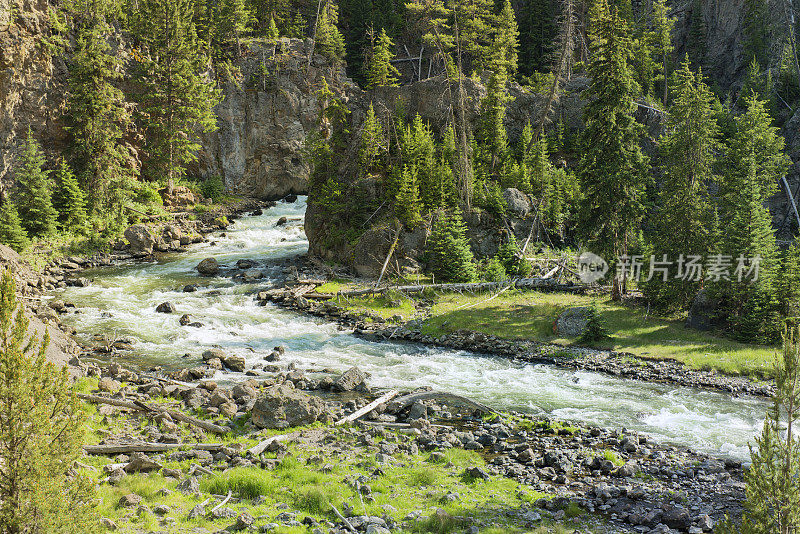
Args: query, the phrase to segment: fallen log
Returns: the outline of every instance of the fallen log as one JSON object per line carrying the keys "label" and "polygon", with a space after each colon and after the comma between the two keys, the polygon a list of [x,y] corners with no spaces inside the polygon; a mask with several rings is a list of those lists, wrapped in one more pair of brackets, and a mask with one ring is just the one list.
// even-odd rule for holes
{"label": "fallen log", "polygon": [[94,395],[82,394],[78,394],[78,397],[92,403],[112,405],[140,411],[147,413],[157,413],[162,412],[168,414],[172,419],[188,423],[208,431],[219,434],[225,434],[229,432],[229,429],[215,424],[192,417],[172,409],[150,405],[138,401],[132,402]]}
{"label": "fallen log", "polygon": [[494,291],[510,287],[521,289],[545,288],[563,291],[582,291],[585,286],[577,285],[560,284],[549,278],[523,278],[500,282],[454,283],[430,284],[423,284],[376,288],[359,289],[340,291],[335,295],[349,297],[376,294],[384,294],[391,290],[407,293],[420,293],[426,290],[449,291],[469,291],[473,292],[484,291]]}
{"label": "fallen log", "polygon": [[415,402],[434,398],[458,402],[474,408],[484,413],[493,414],[499,413],[491,408],[485,405],[472,400],[466,397],[451,393],[445,392],[427,391],[423,392],[407,395],[395,400],[390,404],[389,409],[396,412],[410,406]]}
{"label": "fallen log", "polygon": [[379,406],[387,402],[399,394],[397,390],[391,390],[377,399],[368,404],[362,408],[343,418],[335,422],[333,426],[338,426],[347,423],[352,422],[372,411]]}
{"label": "fallen log", "polygon": [[253,456],[257,456],[264,452],[269,445],[274,442],[284,441],[295,437],[299,436],[299,432],[294,432],[294,433],[272,436],[260,442],[246,451]]}
{"label": "fallen log", "polygon": [[137,452],[151,453],[158,452],[164,452],[181,448],[185,448],[209,451],[214,452],[221,450],[226,445],[222,444],[194,443],[183,443],[171,444],[163,443],[141,442],[143,443],[119,444],[88,445],[83,447],[84,451],[88,454],[93,455],[123,454]]}

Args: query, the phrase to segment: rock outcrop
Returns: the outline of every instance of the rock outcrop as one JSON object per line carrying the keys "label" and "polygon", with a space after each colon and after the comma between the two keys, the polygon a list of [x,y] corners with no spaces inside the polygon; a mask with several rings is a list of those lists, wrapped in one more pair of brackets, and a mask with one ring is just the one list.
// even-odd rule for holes
{"label": "rock outcrop", "polygon": [[325,417],[326,411],[325,403],[319,398],[311,396],[296,389],[289,383],[284,383],[267,388],[256,401],[252,409],[251,418],[253,424],[260,428],[284,428],[310,424]]}

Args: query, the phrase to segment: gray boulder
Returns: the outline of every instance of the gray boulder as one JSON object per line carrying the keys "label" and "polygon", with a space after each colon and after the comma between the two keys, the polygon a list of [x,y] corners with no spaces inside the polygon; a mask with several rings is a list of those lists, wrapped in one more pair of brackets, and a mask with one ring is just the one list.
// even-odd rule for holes
{"label": "gray boulder", "polygon": [[267,388],[256,401],[252,409],[251,420],[258,428],[284,428],[311,424],[318,420],[326,418],[327,414],[325,404],[319,397],[314,397],[297,390],[289,384],[284,383]]}
{"label": "gray boulder", "polygon": [[157,471],[163,468],[161,464],[151,459],[143,453],[139,452],[135,452],[131,455],[129,463],[124,466],[124,470],[128,473]]}
{"label": "gray boulder", "polygon": [[519,190],[514,188],[508,188],[503,191],[503,195],[508,211],[515,216],[522,218],[526,217],[531,211],[531,203],[527,195]]}
{"label": "gray boulder", "polygon": [[206,258],[199,263],[196,268],[201,275],[206,276],[214,276],[219,273],[220,268],[218,263],[215,258]]}
{"label": "gray boulder", "polygon": [[706,289],[701,289],[697,294],[688,313],[686,322],[686,326],[698,330],[709,330],[713,328],[719,302],[711,296]]}
{"label": "gray boulder", "polygon": [[178,312],[175,305],[170,302],[164,302],[157,306],[155,311],[159,313],[173,314]]}
{"label": "gray boulder", "polygon": [[341,391],[350,391],[355,389],[366,381],[366,375],[361,370],[356,367],[353,367],[348,370],[337,379],[334,384],[334,389]]}
{"label": "gray boulder", "polygon": [[563,336],[572,337],[580,336],[585,331],[588,321],[589,307],[574,307],[568,309],[561,313],[556,322],[556,333]]}
{"label": "gray boulder", "polygon": [[127,228],[124,232],[124,237],[127,239],[131,246],[131,251],[135,254],[151,254],[156,243],[156,239],[146,226],[141,224],[137,224]]}

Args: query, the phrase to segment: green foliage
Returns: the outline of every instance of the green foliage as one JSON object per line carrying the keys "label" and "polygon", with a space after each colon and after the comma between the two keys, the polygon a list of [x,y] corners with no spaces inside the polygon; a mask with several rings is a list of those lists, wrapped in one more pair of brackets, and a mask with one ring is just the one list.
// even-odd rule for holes
{"label": "green foliage", "polygon": [[745,113],[735,119],[736,132],[728,141],[722,181],[719,192],[719,218],[727,222],[722,236],[721,251],[733,258],[734,267],[738,267],[738,258],[760,258],[757,280],[742,279],[721,280],[712,286],[723,301],[731,332],[737,339],[770,342],[776,340],[780,333],[775,283],[779,260],[769,212],[764,204],[787,171],[789,160],[783,151],[784,141],[774,126],[763,102],[753,95],[746,100],[748,106]]}
{"label": "green foliage", "polygon": [[740,527],[730,520],[714,531],[720,534],[788,534],[800,528],[800,441],[794,432],[800,418],[800,347],[798,343],[799,329],[784,330],[782,354],[777,358],[775,369],[775,382],[776,386],[772,407],[767,414],[761,435],[755,438],[756,448],[750,447],[751,466],[745,473],[746,490],[745,509]]}
{"label": "green foliage", "polygon": [[215,174],[207,177],[200,183],[200,191],[204,198],[209,198],[216,203],[224,196],[224,184],[221,176]]}
{"label": "green foliage", "polygon": [[196,152],[200,147],[197,135],[199,131],[210,132],[216,128],[216,119],[213,109],[220,99],[219,89],[203,75],[207,61],[198,43],[191,0],[143,0],[140,4],[137,21],[137,36],[143,44],[144,54],[139,64],[137,80],[142,84],[143,90],[139,96],[142,116],[146,119],[148,160],[143,168],[149,177],[161,180],[182,178],[186,165],[196,159]]}
{"label": "green foliage", "polygon": [[55,173],[55,190],[53,196],[53,203],[59,214],[59,221],[63,230],[78,234],[86,232],[87,220],[86,203],[85,196],[68,164],[62,159],[58,168]]}
{"label": "green foliage", "polygon": [[316,31],[316,41],[315,50],[329,61],[338,65],[344,59],[345,53],[345,45],[344,38],[337,27],[338,19],[338,7],[333,0],[326,0],[324,4],[317,22]]}
{"label": "green foliage", "polygon": [[410,228],[414,228],[422,221],[421,214],[421,204],[419,195],[418,176],[417,168],[414,166],[406,166],[402,171],[398,190],[395,200],[394,210],[397,217],[403,224]]}
{"label": "green foliage", "polygon": [[368,60],[366,78],[368,88],[383,86],[397,86],[397,78],[401,73],[390,63],[394,56],[394,43],[383,28],[382,28],[372,47],[372,52]]}
{"label": "green foliage", "polygon": [[530,0],[522,5],[519,18],[520,26],[520,73],[529,76],[548,68],[551,62],[551,57],[557,33],[557,3],[547,0]]}
{"label": "green foliage", "polygon": [[402,130],[401,151],[401,157],[406,169],[415,175],[419,193],[425,212],[434,210],[441,206],[443,195],[441,179],[447,179],[437,168],[435,145],[433,133],[429,125],[417,113],[411,123]]}
{"label": "green foliage", "polygon": [[795,241],[785,252],[782,264],[781,276],[778,279],[778,294],[781,305],[781,313],[787,317],[800,317],[800,242]]}
{"label": "green foliage", "polygon": [[34,138],[30,127],[16,168],[15,174],[17,185],[14,196],[16,206],[24,228],[30,237],[43,237],[55,233],[58,214],[52,204],[48,172],[43,169],[45,158],[38,143]]}
{"label": "green foliage", "polygon": [[517,72],[518,64],[518,45],[519,31],[514,10],[510,0],[500,0],[501,8],[494,18],[494,31],[493,40],[489,53],[490,54],[488,68],[503,78],[502,72],[512,76]]}
{"label": "green foliage", "polygon": [[0,285],[0,411],[0,493],[0,531],[11,533],[52,534],[92,533],[97,531],[97,519],[91,516],[91,483],[73,472],[73,463],[82,456],[83,413],[71,388],[66,368],[58,369],[44,358],[49,338],[46,333],[42,340],[37,336],[29,337],[29,322],[16,300],[14,283],[10,273],[5,270]]}
{"label": "green foliage", "polygon": [[384,160],[386,153],[386,141],[382,126],[376,116],[371,102],[362,127],[361,138],[361,145],[359,153],[360,168],[363,174],[368,174],[382,169],[384,165]]}
{"label": "green foliage", "polygon": [[483,269],[482,278],[487,281],[492,282],[499,282],[507,279],[508,275],[503,264],[497,256],[495,256],[487,261]]}
{"label": "green foliage", "polygon": [[10,199],[6,198],[0,207],[0,242],[10,247],[17,252],[23,252],[30,244],[27,233],[23,227],[15,205]]}
{"label": "green foliage", "polygon": [[703,13],[703,4],[702,0],[694,0],[689,15],[689,33],[686,48],[689,57],[693,64],[697,66],[701,65],[705,57],[707,50],[707,27]]}
{"label": "green foliage", "polygon": [[771,30],[770,19],[770,11],[769,2],[765,0],[745,0],[744,4],[743,37],[743,44],[745,60],[749,62],[754,62],[761,65],[767,65],[770,40],[769,35]]}
{"label": "green foliage", "polygon": [[451,212],[441,211],[435,220],[429,242],[430,272],[441,282],[473,282],[477,276],[474,260],[466,234],[466,226],[459,210],[455,209]]}
{"label": "green foliage", "polygon": [[[659,141],[663,176],[657,198],[658,206],[652,239],[652,253],[657,261],[661,261],[664,255],[674,262],[682,254],[698,254],[702,251],[711,251],[716,245],[714,207],[709,197],[709,187],[719,182],[714,170],[721,147],[719,140],[720,132],[715,115],[715,98],[709,87],[703,82],[701,72],[693,73],[687,58],[673,76],[673,95],[665,130]],[[702,284],[702,280],[684,280],[677,276],[682,274],[670,269],[666,278],[656,275],[642,286],[644,293],[656,306],[667,310],[687,308]]]}
{"label": "green foliage", "polygon": [[123,137],[129,128],[131,117],[125,107],[125,96],[114,84],[121,78],[121,62],[110,50],[106,37],[111,27],[99,21],[92,24],[81,27],[76,40],[76,48],[69,67],[69,91],[67,101],[68,130],[72,138],[72,147],[75,157],[75,168],[87,197],[89,215],[107,215],[114,212],[121,217],[122,206],[130,188],[133,173],[128,165],[129,155],[123,143]]}
{"label": "green foliage", "polygon": [[594,302],[587,310],[587,323],[584,331],[579,338],[579,342],[585,344],[591,344],[607,340],[611,337],[608,332],[602,319],[597,305]]}
{"label": "green foliage", "polygon": [[639,143],[643,127],[634,121],[635,102],[639,89],[631,74],[629,66],[632,48],[627,22],[603,2],[599,6],[598,18],[594,20],[588,73],[592,80],[589,92],[592,98],[586,108],[585,117],[586,126],[582,134],[583,151],[578,170],[583,196],[581,234],[590,250],[608,259],[625,255],[636,239],[644,212],[643,198],[648,178],[647,173],[648,161],[642,152]]}
{"label": "green foliage", "polygon": [[531,268],[530,264],[521,253],[520,248],[512,234],[499,248],[495,257],[503,267],[505,272],[510,276],[515,277],[524,277],[530,274]]}

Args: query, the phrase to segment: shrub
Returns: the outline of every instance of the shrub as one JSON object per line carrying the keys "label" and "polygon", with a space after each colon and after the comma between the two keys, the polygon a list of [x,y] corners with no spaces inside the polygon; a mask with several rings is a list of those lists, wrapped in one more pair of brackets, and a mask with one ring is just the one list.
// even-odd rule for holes
{"label": "shrub", "polygon": [[97,523],[91,514],[92,487],[89,481],[73,473],[74,462],[82,456],[83,426],[83,412],[71,387],[66,368],[58,369],[44,358],[49,338],[46,332],[43,339],[29,337],[29,322],[22,309],[17,306],[14,283],[10,273],[5,270],[0,283],[0,374],[3,378],[0,382],[0,514],[0,532],[36,534],[72,534],[95,532]]}
{"label": "shrub", "polygon": [[508,278],[505,268],[498,258],[494,257],[487,262],[484,268],[483,276],[484,280],[491,282],[497,282],[505,280]]}
{"label": "shrub", "polygon": [[474,260],[466,234],[466,227],[459,210],[455,209],[449,216],[446,212],[441,212],[434,225],[429,243],[430,263],[430,270],[439,281],[446,282],[473,282],[477,276]]}
{"label": "shrub", "polygon": [[531,270],[530,263],[521,255],[519,246],[512,234],[506,242],[501,245],[495,257],[503,266],[508,275],[514,277],[524,277],[530,274]]}
{"label": "shrub", "polygon": [[610,336],[601,318],[597,307],[594,303],[588,308],[587,315],[587,323],[586,328],[580,337],[578,342],[585,343],[594,343],[610,339]]}
{"label": "shrub", "polygon": [[0,207],[0,242],[10,247],[17,252],[21,252],[29,246],[29,240],[26,231],[22,226],[20,217],[14,204],[11,200],[6,199]]}
{"label": "shrub", "polygon": [[141,183],[139,186],[135,196],[133,200],[141,204],[146,205],[151,204],[162,205],[163,201],[157,189],[154,185],[146,183]]}
{"label": "shrub", "polygon": [[222,178],[218,175],[213,175],[206,178],[200,185],[200,190],[203,196],[210,199],[215,202],[219,201],[224,196],[224,184]]}

